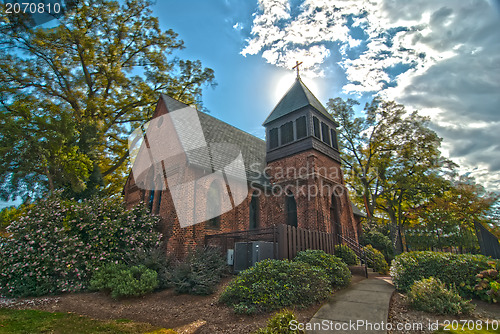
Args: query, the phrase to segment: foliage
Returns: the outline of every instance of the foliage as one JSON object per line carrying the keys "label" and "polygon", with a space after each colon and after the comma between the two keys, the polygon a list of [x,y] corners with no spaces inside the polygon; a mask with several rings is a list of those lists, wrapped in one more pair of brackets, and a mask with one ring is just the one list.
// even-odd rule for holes
{"label": "foliage", "polygon": [[333,287],[343,287],[349,285],[351,277],[351,273],[349,269],[346,264],[339,258],[333,255],[328,254],[321,250],[306,250],[298,253],[294,260],[295,261],[299,261],[307,263],[313,266],[317,266],[324,270],[327,274],[330,281]]}
{"label": "foliage", "polygon": [[109,263],[100,268],[95,271],[90,281],[90,289],[95,290],[102,290],[111,292],[111,296],[114,298],[138,296],[141,296],[151,292],[158,286],[157,273],[143,265],[129,267],[124,264],[118,263]]}
{"label": "foliage", "polygon": [[394,256],[394,250],[390,238],[381,232],[374,230],[367,230],[363,232],[360,242],[363,246],[370,245],[374,248],[380,251],[388,262],[392,260]]}
{"label": "foliage", "polygon": [[171,282],[172,272],[174,265],[172,258],[168,257],[166,254],[166,247],[164,243],[161,243],[152,248],[136,248],[125,254],[124,259],[129,266],[134,266],[143,265],[157,273],[158,277],[158,289],[165,289],[171,287]]}
{"label": "foliage", "polygon": [[297,318],[291,310],[284,309],[273,316],[269,319],[265,328],[260,329],[255,332],[255,334],[302,334],[305,332],[299,329],[295,330],[290,329],[290,322],[294,320],[297,321]]}
{"label": "foliage", "polygon": [[409,223],[405,234],[407,245],[413,250],[441,250],[447,248],[457,248],[462,251],[473,252],[480,252],[474,226],[474,220],[480,220],[486,216],[496,197],[487,193],[483,187],[474,183],[470,178],[461,177],[441,186],[433,192],[439,195],[423,201],[408,211]]}
{"label": "foliage", "polygon": [[198,295],[207,295],[213,293],[222,276],[227,272],[228,268],[225,259],[219,250],[215,248],[199,248],[189,254],[187,258],[184,262],[178,264],[173,270],[171,276],[171,284],[177,293],[184,293]]}
{"label": "foliage", "polygon": [[1,210],[0,211],[0,237],[7,237],[6,228],[14,221],[27,209],[27,205],[21,205],[18,207],[13,206],[9,207],[6,207]]}
{"label": "foliage", "polygon": [[154,231],[158,219],[147,212],[143,205],[139,205],[128,211],[124,210],[120,198],[96,198],[80,201],[64,200],[54,195],[46,199],[42,199],[35,203],[22,215],[7,228],[12,238],[3,240],[0,246],[0,295],[13,297],[26,296],[37,296],[54,293],[79,291],[86,288],[94,269],[105,263],[120,260],[135,248],[151,248],[157,245],[160,235]]}
{"label": "foliage", "polygon": [[50,28],[25,26],[19,16],[0,11],[0,126],[0,156],[0,196],[4,199],[42,195],[46,190],[65,189],[71,196],[86,197],[103,188],[109,194],[116,194],[121,190],[128,171],[127,138],[131,131],[148,121],[160,93],[165,93],[188,104],[201,106],[202,87],[214,84],[214,71],[203,67],[199,60],[182,60],[170,55],[183,49],[183,43],[172,30],[162,30],[157,18],[152,15],[151,0],[122,1],[108,0],[91,0],[80,2],[57,21],[58,25]]}
{"label": "foliage", "polygon": [[367,261],[367,265],[371,268],[372,268],[377,272],[381,274],[387,274],[389,270],[389,267],[382,253],[378,250],[374,248],[370,245],[368,245],[363,248],[364,253],[365,251],[366,253]]}
{"label": "foliage", "polygon": [[498,303],[500,300],[500,283],[499,264],[492,261],[489,263],[491,267],[490,269],[482,271],[476,276],[477,283],[474,289],[476,295],[481,299],[489,302]]}
{"label": "foliage", "polygon": [[345,263],[348,265],[355,265],[359,263],[359,261],[356,255],[353,250],[349,247],[345,245],[337,245],[334,250],[335,256],[339,258]]}
{"label": "foliage", "polygon": [[345,101],[340,98],[330,99],[327,105],[332,115],[340,124],[339,139],[342,148],[341,155],[346,171],[346,181],[356,193],[359,201],[366,203],[367,213],[370,221],[377,214],[383,214],[391,221],[392,229],[392,240],[394,245],[401,245],[401,240],[398,232],[404,223],[406,209],[414,200],[418,201],[424,185],[433,183],[427,179],[439,168],[440,154],[438,149],[440,145],[440,139],[435,132],[428,127],[429,119],[421,116],[416,112],[408,114],[403,105],[377,98],[365,106],[363,116],[355,117],[354,107],[360,103],[351,99]]}
{"label": "foliage", "polygon": [[436,314],[449,314],[454,315],[471,313],[474,309],[474,305],[467,301],[463,300],[461,296],[453,289],[447,289],[445,284],[438,279],[433,277],[432,277],[416,281],[412,285],[408,293],[408,299],[410,304],[414,309]]}
{"label": "foliage", "polygon": [[[94,334],[107,334],[111,333],[120,334],[134,334],[151,333],[159,329],[149,324],[143,323],[136,323],[131,321],[115,320],[97,320],[72,313],[50,312],[35,310],[19,310],[4,308],[0,308],[0,319],[2,319],[2,323],[0,327],[0,334],[14,334],[37,333],[45,332],[50,333]],[[176,332],[163,332],[160,333],[169,333],[173,334]]]}
{"label": "foliage", "polygon": [[490,268],[489,263],[491,259],[481,255],[458,254],[424,251],[420,252],[410,252],[399,255],[393,260],[390,272],[396,288],[401,291],[408,291],[414,282],[424,278],[434,277],[439,279],[449,286],[455,285],[462,296],[468,296],[473,294],[476,281],[476,275],[482,271]]}
{"label": "foliage", "polygon": [[329,277],[324,269],[299,261],[277,260],[268,259],[258,262],[252,267],[241,272],[226,288],[220,296],[220,301],[232,307],[236,311],[245,310],[245,313],[266,312],[276,310],[293,305],[300,307],[305,307],[311,305],[327,298],[332,290]]}

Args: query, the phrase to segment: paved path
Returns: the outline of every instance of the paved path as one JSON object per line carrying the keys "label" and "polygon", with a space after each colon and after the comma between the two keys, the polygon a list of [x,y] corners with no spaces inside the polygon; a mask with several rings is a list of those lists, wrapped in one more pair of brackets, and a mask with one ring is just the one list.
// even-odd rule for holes
{"label": "paved path", "polygon": [[309,322],[313,329],[305,332],[309,334],[330,333],[342,334],[345,333],[355,334],[362,333],[386,333],[386,329],[382,330],[379,326],[387,323],[390,299],[394,289],[390,277],[379,277],[374,273],[370,273],[370,277],[334,294],[330,301],[323,305]]}

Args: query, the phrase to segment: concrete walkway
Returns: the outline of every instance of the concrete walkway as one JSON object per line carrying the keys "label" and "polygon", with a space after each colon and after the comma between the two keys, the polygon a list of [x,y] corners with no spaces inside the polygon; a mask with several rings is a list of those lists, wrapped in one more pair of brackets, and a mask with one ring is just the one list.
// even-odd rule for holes
{"label": "concrete walkway", "polygon": [[334,294],[330,301],[323,305],[313,317],[306,328],[306,333],[311,334],[322,333],[349,333],[353,334],[364,333],[386,333],[385,326],[387,321],[391,296],[394,290],[390,277],[381,277],[374,273],[369,273],[369,278],[356,283],[349,287]]}

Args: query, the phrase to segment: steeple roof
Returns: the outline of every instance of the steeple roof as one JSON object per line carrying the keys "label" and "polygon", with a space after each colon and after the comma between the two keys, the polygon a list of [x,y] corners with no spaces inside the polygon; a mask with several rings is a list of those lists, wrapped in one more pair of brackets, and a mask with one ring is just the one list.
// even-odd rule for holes
{"label": "steeple roof", "polygon": [[295,82],[273,110],[264,122],[263,126],[294,111],[307,106],[311,106],[326,117],[334,122],[335,122],[329,113],[321,103],[305,85],[299,77],[297,77]]}

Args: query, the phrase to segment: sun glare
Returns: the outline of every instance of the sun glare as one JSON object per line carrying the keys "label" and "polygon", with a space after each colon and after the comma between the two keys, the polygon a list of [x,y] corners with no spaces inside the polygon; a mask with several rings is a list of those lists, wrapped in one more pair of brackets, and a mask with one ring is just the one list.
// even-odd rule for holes
{"label": "sun glare", "polygon": [[[294,84],[296,76],[296,72],[292,73],[288,73],[283,75],[278,79],[274,91],[273,101],[277,104],[290,88]],[[320,92],[317,84],[314,79],[310,79],[301,75],[301,80],[317,98],[319,98]]]}

